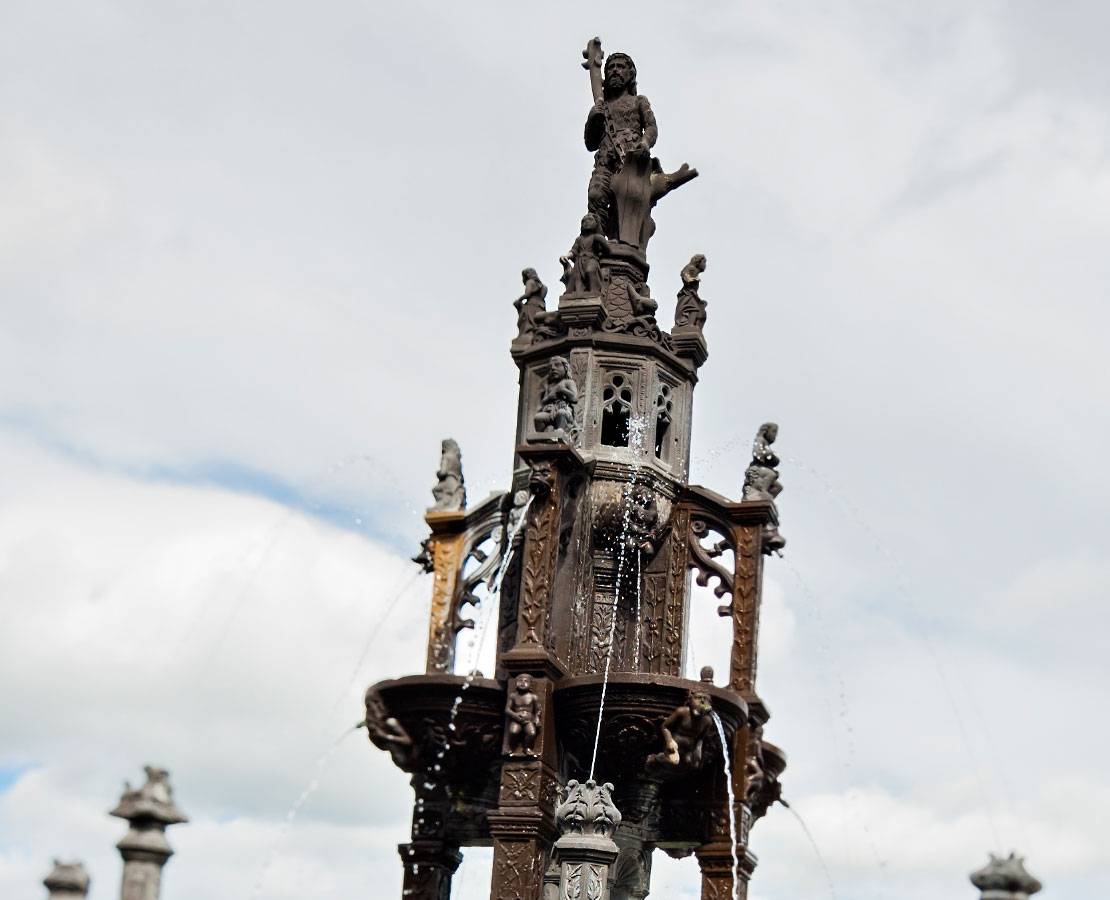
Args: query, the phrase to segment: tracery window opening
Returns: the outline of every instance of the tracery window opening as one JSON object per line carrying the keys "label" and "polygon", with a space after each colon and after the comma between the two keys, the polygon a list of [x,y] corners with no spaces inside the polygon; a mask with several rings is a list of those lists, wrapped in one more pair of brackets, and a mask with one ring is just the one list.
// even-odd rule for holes
{"label": "tracery window opening", "polygon": [[673,399],[670,385],[661,384],[656,400],[655,457],[665,462],[670,462],[670,451],[671,443],[668,439],[673,416]]}
{"label": "tracery window opening", "polygon": [[625,447],[629,446],[630,426],[632,407],[632,387],[626,375],[614,372],[609,378],[602,395],[603,404],[601,438],[601,443],[608,446]]}

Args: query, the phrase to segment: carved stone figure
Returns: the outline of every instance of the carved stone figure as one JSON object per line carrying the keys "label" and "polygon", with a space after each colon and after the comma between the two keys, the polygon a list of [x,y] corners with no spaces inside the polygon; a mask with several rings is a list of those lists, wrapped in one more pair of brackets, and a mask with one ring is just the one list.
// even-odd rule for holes
{"label": "carved stone figure", "polygon": [[1041,890],[1043,886],[1040,881],[1025,870],[1023,858],[1011,852],[1007,858],[1002,858],[992,853],[988,865],[970,875],[972,884],[981,891],[982,900],[1028,900],[1029,896]]}
{"label": "carved stone figure", "polygon": [[[777,437],[779,427],[774,423],[765,423],[759,428],[753,444],[752,461],[745,473],[743,500],[774,500],[783,490],[777,469],[780,459],[771,447]],[[769,523],[762,528],[762,552],[767,555],[774,553],[780,554],[786,543],[776,526]]]}
{"label": "carved stone figure", "polygon": [[600,221],[597,215],[591,212],[582,217],[579,235],[566,255],[559,258],[563,268],[562,280],[568,294],[599,295],[604,287],[599,258],[610,253],[609,242],[601,233]]}
{"label": "carved stone figure", "polygon": [[527,755],[534,755],[534,747],[540,723],[540,706],[539,699],[533,691],[534,683],[532,675],[522,674],[515,679],[515,689],[508,696],[505,712],[509,720],[507,728],[507,740],[511,754],[523,753]]}
{"label": "carved stone figure", "polygon": [[518,314],[518,330],[517,341],[530,343],[534,336],[546,310],[547,287],[540,280],[535,269],[527,268],[522,273],[524,288],[523,294],[513,302]]}
{"label": "carved stone figure", "polygon": [[378,691],[371,687],[365,695],[366,718],[365,722],[370,740],[379,749],[389,752],[395,765],[404,771],[412,771],[414,759],[414,748],[413,741],[399,721],[390,715]]}
{"label": "carved stone figure", "polygon": [[714,681],[715,672],[713,666],[703,666],[700,671],[700,680],[702,683],[712,685]]}
{"label": "carved stone figure", "polygon": [[587,117],[584,135],[586,149],[595,152],[593,169],[587,193],[588,210],[597,215],[605,235],[642,250],[655,229],[649,213],[654,203],[671,190],[697,176],[697,171],[685,165],[670,175],[664,173],[658,160],[650,156],[658,137],[658,128],[649,100],[637,92],[637,70],[631,58],[625,53],[612,53],[604,62],[599,39],[595,38],[586,46],[584,67],[589,71],[594,104]]}
{"label": "carved stone figure", "polygon": [[706,302],[699,297],[700,275],[706,270],[706,257],[702,254],[695,254],[681,272],[682,287],[678,294],[674,322],[675,328],[695,328],[701,332],[706,321]]}
{"label": "carved stone figure", "polygon": [[754,728],[750,736],[746,750],[745,769],[746,782],[745,795],[745,801],[750,808],[756,804],[765,784],[765,772],[761,736],[762,728]]}
{"label": "carved stone figure", "polygon": [[686,704],[677,708],[662,724],[660,729],[664,740],[665,751],[648,756],[647,763],[649,769],[664,770],[670,767],[679,767],[690,770],[700,769],[702,762],[704,738],[714,728],[710,696],[705,690],[695,688],[689,692]]}
{"label": "carved stone figure", "polygon": [[535,430],[541,433],[550,433],[572,442],[577,438],[577,429],[574,417],[576,405],[578,401],[578,389],[570,373],[569,365],[565,357],[555,356],[550,359],[547,379],[540,400],[540,408],[533,418]]}
{"label": "carved stone figure", "polygon": [[441,460],[437,475],[438,482],[432,491],[435,500],[434,511],[459,511],[466,508],[466,495],[462,469],[460,448],[453,439],[445,439],[441,446]]}

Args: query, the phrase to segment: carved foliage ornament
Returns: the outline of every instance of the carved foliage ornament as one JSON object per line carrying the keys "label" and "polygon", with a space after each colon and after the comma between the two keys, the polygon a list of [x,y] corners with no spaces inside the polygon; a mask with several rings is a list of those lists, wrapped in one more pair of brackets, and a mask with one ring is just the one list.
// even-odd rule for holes
{"label": "carved foliage ornament", "polygon": [[613,803],[611,795],[614,786],[609,783],[599,785],[593,780],[582,783],[572,779],[566,785],[560,802],[555,811],[555,820],[563,834],[571,833],[602,836],[609,838],[621,820],[621,814]]}

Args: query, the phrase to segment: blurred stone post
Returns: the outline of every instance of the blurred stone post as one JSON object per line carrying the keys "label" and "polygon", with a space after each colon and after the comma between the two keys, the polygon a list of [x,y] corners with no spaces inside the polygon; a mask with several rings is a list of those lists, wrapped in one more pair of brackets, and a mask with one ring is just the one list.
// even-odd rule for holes
{"label": "blurred stone post", "polygon": [[90,880],[83,864],[77,861],[65,863],[55,859],[53,864],[54,868],[43,881],[49,892],[48,900],[83,900],[87,896]]}
{"label": "blurred stone post", "polygon": [[127,783],[119,804],[110,814],[126,820],[130,823],[130,830],[117,845],[124,862],[121,890],[121,900],[158,900],[162,868],[173,852],[165,836],[165,828],[169,825],[186,822],[186,818],[174,803],[167,770],[146,766],[147,781],[140,789],[133,789]]}
{"label": "blurred stone post", "polygon": [[1004,859],[991,853],[989,864],[971,874],[970,879],[974,886],[981,891],[981,900],[1029,900],[1030,895],[1042,890],[1042,884],[1025,870],[1023,858],[1013,853]]}

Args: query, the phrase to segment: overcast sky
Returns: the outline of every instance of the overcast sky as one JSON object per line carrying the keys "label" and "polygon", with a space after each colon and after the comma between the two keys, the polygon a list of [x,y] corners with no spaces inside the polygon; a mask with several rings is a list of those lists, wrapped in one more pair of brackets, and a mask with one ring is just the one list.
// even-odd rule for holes
{"label": "overcast sky", "polygon": [[[1020,850],[1052,900],[1110,892],[1108,683],[1110,451],[1107,286],[1110,282],[1110,6],[1097,2],[650,3],[460,4],[8,0],[0,12],[0,896],[38,899],[53,856],[78,856],[92,871],[92,900],[118,896],[122,823],[105,815],[146,762],[167,767],[190,823],[172,828],[164,900],[286,900],[398,896],[410,787],[361,733],[324,752],[361,717],[360,694],[373,680],[420,670],[430,584],[412,566],[443,436],[459,440],[471,498],[508,487],[517,375],[509,355],[522,267],[533,265],[552,288],[583,211],[591,158],[580,138],[591,97],[579,54],[590,36],[633,56],[659,122],[658,152],[668,170],[688,161],[702,176],[661,203],[650,251],[652,292],[668,327],[681,264],[703,251],[709,358],[695,396],[693,480],[737,498],[753,432],[765,420],[779,421],[787,557],[768,562],[759,690],[774,714],[766,736],[789,753],[783,793],[814,832],[829,878],[792,815],[778,806],[755,828],[753,900],[975,898],[966,876],[994,851]],[[690,666],[725,662],[728,625],[699,604]],[[697,863],[659,858],[653,897],[695,898]],[[453,896],[473,900],[488,893],[488,852],[465,860]],[[320,788],[286,827],[288,810],[317,775]]]}

